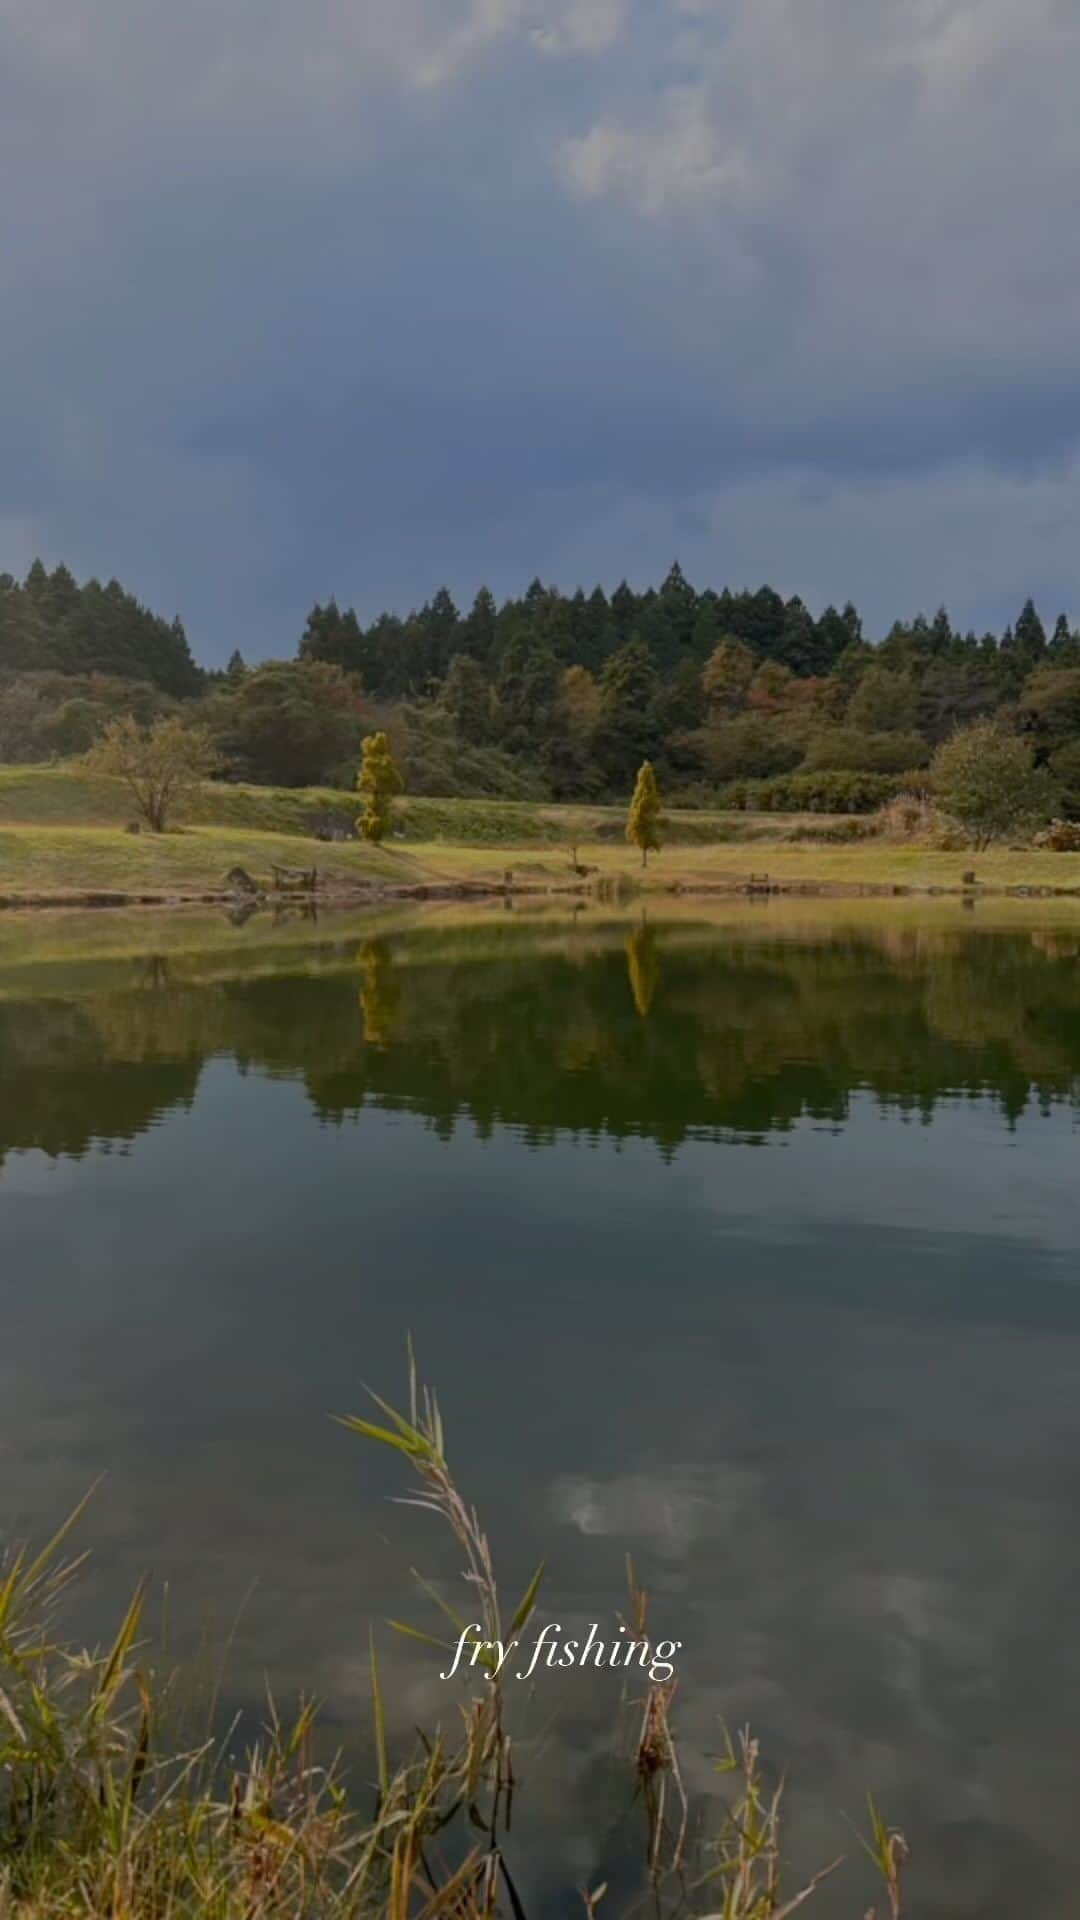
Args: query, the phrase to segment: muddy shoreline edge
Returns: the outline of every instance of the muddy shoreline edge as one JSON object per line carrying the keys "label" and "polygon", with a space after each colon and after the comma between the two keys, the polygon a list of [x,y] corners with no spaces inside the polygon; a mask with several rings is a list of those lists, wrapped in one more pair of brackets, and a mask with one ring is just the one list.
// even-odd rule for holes
{"label": "muddy shoreline edge", "polygon": [[[94,889],[24,890],[0,892],[0,912],[140,908],[157,911],[204,906],[233,910],[240,908],[342,909],[393,904],[404,901],[463,901],[546,897],[611,904],[621,895],[608,896],[585,884],[546,884],[523,882],[439,882],[393,885],[367,884],[310,891],[261,891],[255,894],[227,889]],[[957,884],[822,880],[763,876],[735,876],[690,884],[679,881],[639,890],[632,883],[619,891],[624,900],[646,896],[691,898],[779,895],[837,899],[914,897],[1080,899],[1080,886],[1053,885]]]}

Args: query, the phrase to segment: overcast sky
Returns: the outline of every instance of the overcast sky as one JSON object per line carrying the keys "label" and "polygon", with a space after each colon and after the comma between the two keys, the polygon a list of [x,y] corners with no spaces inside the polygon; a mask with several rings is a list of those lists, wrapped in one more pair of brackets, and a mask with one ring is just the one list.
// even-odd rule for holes
{"label": "overcast sky", "polygon": [[21,572],[34,554],[127,583],[165,614],[181,612],[200,658],[291,653],[311,601],[336,596],[365,615],[418,604],[444,581],[465,602],[482,581],[504,595],[538,574],[564,587],[658,580],[676,555],[696,585],[774,585],[820,606],[853,596],[876,634],[896,615],[945,603],[965,623],[1003,622],[1032,591],[1046,616],[1080,612],[1079,0],[187,0],[0,0],[1,259],[0,566]]}

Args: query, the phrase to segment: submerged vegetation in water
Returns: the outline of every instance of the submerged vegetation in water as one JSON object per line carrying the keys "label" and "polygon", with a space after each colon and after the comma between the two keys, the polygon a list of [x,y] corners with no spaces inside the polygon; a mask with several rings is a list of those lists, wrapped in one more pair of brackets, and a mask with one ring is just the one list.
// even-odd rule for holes
{"label": "submerged vegetation in water", "polygon": [[[392,1755],[374,1637],[370,1653],[372,1782],[349,1793],[340,1765],[318,1759],[314,1707],[305,1701],[290,1722],[273,1710],[240,1763],[227,1755],[232,1730],[184,1744],[178,1737],[179,1677],[158,1673],[140,1640],[145,1589],[137,1590],[110,1646],[91,1652],[60,1636],[56,1613],[84,1561],[63,1556],[80,1508],[41,1553],[14,1552],[0,1576],[0,1915],[6,1920],[295,1920],[387,1915],[388,1920],[525,1920],[527,1895],[510,1864],[515,1804],[529,1795],[521,1779],[497,1647],[525,1627],[538,1603],[543,1569],[538,1569],[512,1616],[505,1615],[486,1532],[450,1473],[438,1404],[410,1369],[409,1413],[378,1402],[384,1423],[352,1416],[344,1425],[401,1453],[420,1483],[414,1500],[449,1526],[461,1556],[467,1619],[426,1581],[419,1582],[459,1636],[477,1630],[478,1661],[464,1670],[471,1685],[448,1725],[419,1729],[407,1757]],[[565,1892],[588,1916],[649,1903],[656,1915],[730,1920],[787,1920],[842,1863],[835,1860],[791,1892],[785,1889],[782,1784],[767,1786],[756,1742],[747,1732],[725,1746],[713,1764],[717,1788],[691,1816],[674,1725],[675,1680],[647,1680],[642,1698],[630,1699],[625,1775],[642,1808],[639,1891],[621,1904],[602,1881]],[[906,1843],[871,1804],[866,1849],[883,1877],[891,1920],[899,1920]],[[629,1565],[631,1632],[648,1641],[648,1600]],[[415,1628],[391,1622],[414,1639],[447,1644]]]}

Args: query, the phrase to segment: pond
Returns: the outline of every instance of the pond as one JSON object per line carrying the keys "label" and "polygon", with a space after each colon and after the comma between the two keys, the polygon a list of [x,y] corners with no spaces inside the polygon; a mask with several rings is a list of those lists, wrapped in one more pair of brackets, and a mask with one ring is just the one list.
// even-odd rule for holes
{"label": "pond", "polygon": [[[1038,904],[767,902],[623,917],[591,907],[570,919],[503,909],[237,926],[203,917],[6,920],[0,927],[0,1539],[43,1534],[104,1474],[80,1535],[94,1555],[75,1613],[80,1633],[101,1634],[145,1569],[179,1654],[228,1641],[229,1697],[320,1695],[327,1729],[349,1749],[366,1719],[368,1623],[377,1628],[395,1730],[450,1700],[438,1653],[383,1626],[387,1614],[440,1630],[409,1568],[450,1583],[457,1562],[432,1517],[387,1501],[409,1490],[407,1463],[343,1431],[328,1416],[365,1410],[364,1383],[401,1400],[407,1333],[440,1397],[454,1472],[481,1511],[511,1600],[546,1556],[541,1615],[570,1633],[625,1609],[625,1554],[650,1592],[653,1632],[681,1641],[676,1721],[692,1786],[708,1789],[722,1727],[750,1724],[791,1781],[792,1849],[803,1862],[859,1851],[845,1816],[861,1819],[867,1787],[911,1838],[918,1913],[1014,1920],[1066,1908],[1080,1873],[1072,1800],[1080,1674],[1080,1130],[1080,915]],[[530,1882],[538,1911],[580,1911],[575,1888],[620,1870],[624,1809],[610,1748],[616,1676],[573,1673],[518,1692],[544,1747],[533,1768]],[[856,1863],[813,1913],[862,1914],[872,1889]]]}

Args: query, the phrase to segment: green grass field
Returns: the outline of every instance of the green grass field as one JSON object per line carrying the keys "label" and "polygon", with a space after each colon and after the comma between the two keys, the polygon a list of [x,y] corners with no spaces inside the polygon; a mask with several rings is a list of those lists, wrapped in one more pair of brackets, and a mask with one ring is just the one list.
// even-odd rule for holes
{"label": "green grass field", "polygon": [[[575,833],[584,841],[624,844],[625,808],[542,805],[534,802],[449,799],[407,796],[395,803],[395,839],[418,844],[448,842],[492,848],[567,843]],[[132,814],[132,802],[121,782],[89,771],[75,762],[33,767],[0,767],[0,826],[122,827]],[[320,810],[354,818],[358,808],[357,796],[339,790],[273,788],[209,781],[188,814],[186,824],[309,837],[311,819]],[[781,836],[810,816],[762,816],[675,810],[668,815],[669,838],[682,844],[706,844],[722,837],[738,840]]]}
{"label": "green grass field", "polygon": [[207,783],[183,826],[165,835],[124,832],[132,807],[121,784],[70,766],[0,769],[0,896],[113,892],[184,897],[221,889],[229,869],[239,865],[269,887],[272,866],[316,866],[327,886],[501,885],[508,868],[518,886],[546,891],[581,884],[571,866],[571,847],[589,872],[587,885],[610,882],[647,891],[743,887],[753,874],[787,887],[957,889],[970,868],[984,888],[1080,889],[1080,855],[1001,848],[986,853],[944,852],[871,840],[837,844],[794,837],[828,825],[819,817],[672,812],[664,821],[664,847],[643,871],[638,854],[625,843],[623,809],[415,798],[397,802],[395,836],[381,849],[358,842],[322,844],[310,837],[310,816],[322,807],[350,814],[352,796],[320,790],[293,791]]}
{"label": "green grass field", "polygon": [[430,882],[434,876],[410,851],[387,851],[360,844],[325,847],[284,834],[215,826],[188,826],[173,834],[133,836],[106,826],[39,825],[0,826],[0,893],[90,891],[200,893],[223,889],[226,873],[238,865],[269,887],[272,866],[317,867],[328,880],[349,884],[373,882],[402,885]]}

